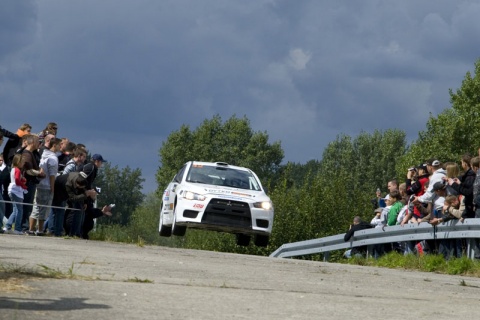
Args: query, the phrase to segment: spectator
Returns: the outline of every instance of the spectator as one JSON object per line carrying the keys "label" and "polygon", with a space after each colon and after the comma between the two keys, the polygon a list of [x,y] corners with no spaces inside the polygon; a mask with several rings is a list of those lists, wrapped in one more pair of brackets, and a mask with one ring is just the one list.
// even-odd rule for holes
{"label": "spectator", "polygon": [[[416,197],[422,196],[425,192],[426,188],[424,187],[429,180],[429,175],[428,170],[426,164],[421,164],[413,168],[409,169],[406,180],[407,190],[406,192],[408,196],[414,195]],[[414,205],[413,201],[409,201],[409,205],[407,216],[415,222],[419,219],[421,219],[421,213],[419,207]]]}
{"label": "spectator", "polygon": [[24,203],[22,223],[22,228],[26,233],[29,229],[29,220],[32,209],[37,183],[46,176],[44,172],[40,169],[39,164],[40,159],[38,152],[39,142],[39,138],[35,135],[30,135],[26,136],[26,146],[22,153],[23,164],[23,171],[27,182],[26,183],[28,192],[23,199]]}
{"label": "spectator", "polygon": [[383,198],[382,200],[382,196],[380,188],[377,188],[376,193],[376,197],[371,200],[372,206],[373,204],[374,209],[385,207],[385,203]]}
{"label": "spectator", "polygon": [[392,226],[397,224],[397,217],[399,213],[403,206],[403,203],[401,202],[401,198],[400,194],[398,190],[395,190],[390,193],[389,201],[390,199],[391,206],[390,211],[389,209],[387,220],[387,224],[388,226]]}
{"label": "spectator", "polygon": [[447,184],[443,181],[437,181],[431,190],[434,192],[434,196],[430,205],[431,209],[429,210],[429,214],[422,219],[422,222],[428,221],[429,222],[435,218],[441,217],[440,216],[443,210],[444,202],[445,198],[447,195]]}
{"label": "spectator", "polygon": [[76,144],[72,142],[71,142],[66,138],[62,138],[61,148],[59,152],[57,153],[59,162],[59,172],[63,172],[64,169],[66,165],[71,159],[76,149]]}
{"label": "spectator", "polygon": [[[26,180],[22,174],[23,162],[23,158],[21,154],[16,154],[12,160],[12,167],[10,175],[10,183],[8,189],[10,199],[14,202],[13,207],[13,211],[6,225],[5,230],[6,233],[13,233],[18,235],[23,234],[22,229],[23,203],[24,193],[28,192],[27,189]],[[13,224],[15,224],[15,230],[12,232],[11,229]]]}
{"label": "spectator", "polygon": [[[460,176],[460,169],[457,163],[453,162],[449,162],[445,163],[446,176],[442,179],[447,182],[449,178],[453,179],[461,177]],[[454,189],[447,183],[447,192],[448,195],[452,194],[454,195],[458,195],[458,192]]]}
{"label": "spectator", "polygon": [[[430,217],[429,213],[430,213],[432,207],[431,203],[425,204],[418,201],[414,201],[415,197],[413,194],[409,199],[407,206],[408,208],[405,216],[402,222],[400,223],[402,226],[407,223],[417,223],[426,222],[425,217]],[[423,184],[424,192],[428,189],[429,185],[429,179]],[[418,212],[419,215],[417,216],[413,214],[414,211]]]}
{"label": "spectator", "polygon": [[[8,168],[4,163],[3,154],[0,154],[0,233],[4,232],[3,228],[5,215],[6,211],[6,207],[4,201],[10,201],[5,199],[4,198],[3,196],[4,192],[4,187],[7,191],[8,189],[8,185],[6,189],[5,187],[5,183],[10,180],[9,179],[9,173],[10,175]],[[3,137],[0,132],[0,146],[2,143]]]}
{"label": "spectator", "polygon": [[65,208],[67,201],[71,203],[77,203],[81,204],[79,211],[83,209],[83,202],[89,197],[95,199],[97,193],[93,190],[86,190],[87,181],[86,178],[86,174],[82,172],[71,172],[67,174],[58,176],[55,180],[54,193],[52,204],[54,212],[54,218],[53,222],[54,228],[54,236],[62,236],[64,227],[64,220]]}
{"label": "spectator", "polygon": [[55,138],[55,135],[51,134],[47,134],[44,139],[43,143],[40,145],[38,151],[41,158],[42,155],[44,150],[46,149],[50,149],[50,141]]}
{"label": "spectator", "polygon": [[[424,204],[433,203],[436,196],[435,192],[433,190],[434,185],[438,182],[442,182],[447,172],[441,167],[441,162],[438,160],[427,160],[427,169],[431,175],[430,174],[429,181],[429,186],[423,195],[414,197],[414,202],[418,201]],[[443,207],[443,202],[441,207]]]}
{"label": "spectator", "polygon": [[38,134],[40,146],[41,145],[45,142],[44,141],[45,137],[49,134],[51,134],[55,136],[56,137],[57,135],[58,127],[56,123],[53,122],[49,122],[51,123],[48,123],[44,130],[43,130]]}
{"label": "spectator", "polygon": [[[354,234],[355,230],[356,231],[372,228],[374,227],[370,224],[361,220],[359,216],[355,216],[353,220],[353,224],[351,224],[349,229],[346,234],[345,233],[344,240],[345,242],[349,241]],[[346,251],[344,255],[345,257],[349,258],[353,256],[362,256],[364,252],[365,254],[366,249],[366,245],[361,247],[355,247],[350,250]]]}
{"label": "spectator", "polygon": [[6,138],[10,139],[7,141],[3,150],[3,154],[4,160],[7,166],[11,166],[13,158],[16,152],[22,145],[22,137],[30,133],[32,128],[29,124],[25,123],[18,129],[16,134],[4,129],[0,125],[0,130]]}
{"label": "spectator", "polygon": [[82,238],[85,239],[89,239],[89,232],[93,229],[94,225],[94,219],[101,218],[99,217],[105,216],[109,217],[112,216],[111,209],[113,209],[109,206],[104,206],[101,210],[97,208],[90,207],[85,210],[85,217],[84,222],[82,226]]}
{"label": "spectator", "polygon": [[[78,148],[74,151],[73,158],[69,160],[62,172],[59,172],[59,175],[66,175],[71,172],[74,172],[78,171],[79,166],[82,166],[86,158],[86,153],[84,149]],[[49,234],[55,234],[53,222],[55,218],[54,217],[57,211],[52,209],[49,216],[46,221],[45,230],[49,230]],[[64,214],[61,219],[64,220]]]}
{"label": "spectator", "polygon": [[[463,221],[462,214],[465,209],[465,205],[464,201],[465,197],[461,195],[458,196],[454,195],[446,195],[445,191],[445,197],[443,209],[441,217],[432,219],[430,223],[435,226],[439,223],[447,222],[453,219],[459,219]],[[447,259],[451,258],[453,256],[460,258],[462,254],[462,239],[441,239],[439,245],[439,253],[443,254],[444,258]]]}
{"label": "spectator", "polygon": [[63,171],[61,174],[67,174],[71,172],[74,172],[79,171],[80,167],[83,166],[86,159],[86,154],[85,150],[81,148],[76,148],[73,154],[73,158],[72,158],[67,162]]}
{"label": "spectator", "polygon": [[372,219],[370,223],[374,228],[383,228],[386,224],[386,220],[382,218],[382,214],[383,208],[376,208],[374,211],[375,215]]}
{"label": "spectator", "polygon": [[474,182],[473,191],[474,202],[475,210],[475,216],[476,218],[480,218],[480,157],[476,157],[472,158],[471,163],[472,170],[476,173],[476,177]]}
{"label": "spectator", "polygon": [[385,200],[389,198],[392,191],[397,190],[398,192],[398,181],[395,179],[391,179],[387,184],[388,193],[385,198]]}
{"label": "spectator", "polygon": [[[70,236],[82,237],[83,232],[82,231],[85,218],[85,212],[90,211],[94,206],[94,201],[95,197],[91,197],[85,200],[85,210],[87,211],[81,210],[67,211],[65,219],[66,228],[67,232]],[[87,190],[94,190],[93,183],[98,173],[98,169],[107,161],[99,154],[94,154],[89,162],[80,169],[87,175]],[[71,207],[78,209],[83,209],[79,207],[80,203],[73,203]]]}
{"label": "spectator", "polygon": [[457,193],[463,195],[465,198],[465,210],[461,217],[465,218],[475,218],[475,212],[473,202],[473,187],[476,176],[476,174],[471,168],[470,162],[471,160],[471,156],[467,154],[462,156],[462,167],[464,170],[464,174],[459,178],[448,178],[448,185],[452,187]]}
{"label": "spectator", "polygon": [[[58,160],[56,153],[60,148],[60,144],[61,140],[57,138],[54,138],[48,141],[50,148],[44,150],[39,166],[46,174],[46,178],[42,179],[37,186],[36,191],[34,205],[32,213],[29,219],[29,228],[28,235],[43,235],[44,223],[48,214],[53,199],[55,179],[58,172]],[[38,226],[38,230],[34,229]]]}

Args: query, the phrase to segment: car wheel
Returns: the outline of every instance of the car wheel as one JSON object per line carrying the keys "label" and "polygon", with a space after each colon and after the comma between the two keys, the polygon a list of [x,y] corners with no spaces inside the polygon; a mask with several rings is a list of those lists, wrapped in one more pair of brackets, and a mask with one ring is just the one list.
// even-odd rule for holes
{"label": "car wheel", "polygon": [[265,235],[256,235],[255,238],[255,245],[261,247],[266,247],[268,244],[269,240],[269,236]]}
{"label": "car wheel", "polygon": [[250,242],[250,238],[252,238],[248,235],[242,234],[236,234],[236,239],[237,245],[242,246],[248,246]]}
{"label": "car wheel", "polygon": [[186,232],[186,226],[180,226],[176,224],[176,218],[177,212],[176,207],[175,205],[173,216],[172,230],[172,234],[176,236],[184,236]]}
{"label": "car wheel", "polygon": [[[172,233],[172,227],[170,226],[165,226],[164,223],[164,218],[165,212],[164,214],[162,209],[160,212],[159,235],[165,237],[170,237]],[[163,208],[163,204],[162,202],[162,206]]]}

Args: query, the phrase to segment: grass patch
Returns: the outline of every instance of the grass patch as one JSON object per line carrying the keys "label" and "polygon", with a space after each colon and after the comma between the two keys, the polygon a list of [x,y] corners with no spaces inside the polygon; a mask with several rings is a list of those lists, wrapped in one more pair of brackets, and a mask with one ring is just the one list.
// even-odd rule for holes
{"label": "grass patch", "polygon": [[376,260],[372,258],[367,259],[360,257],[356,257],[344,260],[345,263],[366,266],[372,266],[390,268],[399,268],[404,269],[453,275],[459,275],[480,277],[480,262],[469,259],[468,257],[454,258],[447,260],[446,261],[442,255],[436,255],[430,254],[422,256],[418,256],[413,254],[404,255],[396,252],[391,252],[384,255]]}

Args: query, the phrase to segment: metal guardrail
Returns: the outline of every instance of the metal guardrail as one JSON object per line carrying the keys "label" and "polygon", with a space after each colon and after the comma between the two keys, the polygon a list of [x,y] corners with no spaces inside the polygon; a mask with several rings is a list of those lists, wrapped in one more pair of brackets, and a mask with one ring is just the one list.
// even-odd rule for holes
{"label": "metal guardrail", "polygon": [[350,249],[355,247],[389,243],[427,240],[458,239],[470,239],[467,242],[467,253],[468,257],[473,258],[475,254],[474,250],[473,239],[480,238],[480,218],[466,219],[462,222],[458,220],[452,220],[448,222],[434,226],[427,223],[399,225],[356,231],[348,243],[344,241],[344,234],[315,239],[284,244],[269,256],[281,258],[301,256],[315,254],[324,254],[324,260],[328,260],[329,254],[332,251],[344,249]]}

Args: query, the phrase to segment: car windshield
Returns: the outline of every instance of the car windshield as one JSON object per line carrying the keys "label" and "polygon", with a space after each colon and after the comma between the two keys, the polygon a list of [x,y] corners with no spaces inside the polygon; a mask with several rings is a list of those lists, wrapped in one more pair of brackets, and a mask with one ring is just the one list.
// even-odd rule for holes
{"label": "car windshield", "polygon": [[231,168],[218,166],[198,165],[194,164],[189,170],[186,181],[189,182],[231,187],[243,189],[259,191],[261,190],[260,185],[254,176],[250,172]]}

